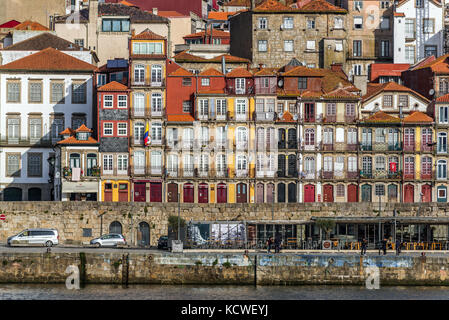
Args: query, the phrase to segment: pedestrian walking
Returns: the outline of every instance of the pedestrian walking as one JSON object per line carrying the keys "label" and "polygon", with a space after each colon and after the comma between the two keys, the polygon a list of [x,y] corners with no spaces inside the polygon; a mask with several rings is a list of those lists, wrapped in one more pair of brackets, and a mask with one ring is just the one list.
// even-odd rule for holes
{"label": "pedestrian walking", "polygon": [[401,239],[396,239],[395,246],[396,251],[396,255],[399,256],[401,252],[401,248],[402,244],[400,240]]}
{"label": "pedestrian walking", "polygon": [[280,249],[282,241],[281,235],[278,232],[275,237],[275,253],[280,253]]}
{"label": "pedestrian walking", "polygon": [[273,243],[273,239],[271,238],[272,237],[268,238],[266,243],[267,247],[267,253],[270,253],[271,252],[271,248]]}
{"label": "pedestrian walking", "polygon": [[364,237],[361,244],[361,255],[366,255],[367,245],[367,241]]}
{"label": "pedestrian walking", "polygon": [[387,253],[387,246],[388,240],[384,237],[382,241],[382,246],[383,254],[386,255]]}

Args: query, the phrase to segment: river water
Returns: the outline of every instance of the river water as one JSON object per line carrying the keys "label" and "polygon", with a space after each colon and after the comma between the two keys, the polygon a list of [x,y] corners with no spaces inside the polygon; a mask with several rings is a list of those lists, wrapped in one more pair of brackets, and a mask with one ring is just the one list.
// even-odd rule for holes
{"label": "river water", "polygon": [[377,290],[370,290],[360,286],[242,286],[168,285],[131,285],[127,288],[117,285],[88,285],[79,290],[69,290],[62,284],[47,285],[29,284],[0,284],[0,300],[235,300],[372,300],[449,300],[449,287],[427,287],[421,286],[413,287],[409,286],[383,287]]}

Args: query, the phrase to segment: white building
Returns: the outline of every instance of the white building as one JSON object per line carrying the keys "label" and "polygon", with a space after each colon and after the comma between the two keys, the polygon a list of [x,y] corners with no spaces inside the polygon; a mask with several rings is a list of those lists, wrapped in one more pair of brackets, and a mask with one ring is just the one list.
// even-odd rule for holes
{"label": "white building", "polygon": [[52,48],[48,48],[39,52],[14,61],[0,67],[0,198],[4,200],[53,200],[52,179],[54,152],[53,146],[61,138],[59,134],[66,127],[78,128],[83,123],[89,127],[93,127],[93,72],[96,67]]}
{"label": "white building", "polygon": [[443,55],[444,23],[444,8],[440,0],[401,0],[396,6],[394,14],[394,63],[406,63],[413,64],[427,56],[433,55],[436,57]]}

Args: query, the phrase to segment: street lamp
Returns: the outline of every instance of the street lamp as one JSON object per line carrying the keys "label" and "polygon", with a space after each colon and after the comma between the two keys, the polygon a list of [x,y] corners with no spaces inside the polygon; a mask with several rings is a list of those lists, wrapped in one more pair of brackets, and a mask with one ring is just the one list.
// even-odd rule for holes
{"label": "street lamp", "polygon": [[272,198],[272,220],[274,220],[274,204],[275,198],[274,200],[275,196],[275,192],[274,185],[273,183]]}

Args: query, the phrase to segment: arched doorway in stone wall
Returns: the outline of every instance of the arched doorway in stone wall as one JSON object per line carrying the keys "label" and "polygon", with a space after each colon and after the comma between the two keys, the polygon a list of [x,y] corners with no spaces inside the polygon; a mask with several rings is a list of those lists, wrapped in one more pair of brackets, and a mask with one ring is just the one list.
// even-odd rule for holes
{"label": "arched doorway in stone wall", "polygon": [[117,221],[114,221],[110,224],[109,229],[109,233],[113,233],[122,234],[122,227],[121,223]]}

